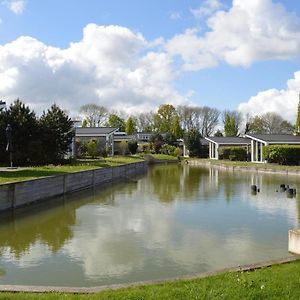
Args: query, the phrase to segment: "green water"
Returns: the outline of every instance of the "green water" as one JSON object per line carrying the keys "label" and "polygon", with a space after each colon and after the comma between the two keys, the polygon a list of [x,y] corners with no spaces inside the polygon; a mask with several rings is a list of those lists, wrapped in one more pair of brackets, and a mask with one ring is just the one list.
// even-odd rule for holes
{"label": "green water", "polygon": [[[288,230],[298,226],[300,213],[298,197],[289,199],[285,193],[276,192],[282,182],[300,189],[298,177],[244,172],[228,172],[215,169],[188,166],[165,165],[152,167],[149,172],[133,180],[79,193],[63,198],[0,216],[0,284],[75,286],[93,286],[168,278],[220,269],[226,267],[245,264],[288,256]],[[251,195],[250,184],[257,184],[262,191],[256,195]]]}

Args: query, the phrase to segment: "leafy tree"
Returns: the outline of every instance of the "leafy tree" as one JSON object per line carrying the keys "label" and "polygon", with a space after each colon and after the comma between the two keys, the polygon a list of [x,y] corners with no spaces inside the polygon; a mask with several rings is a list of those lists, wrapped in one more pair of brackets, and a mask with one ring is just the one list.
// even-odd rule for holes
{"label": "leafy tree", "polygon": [[167,133],[167,132],[172,134],[176,137],[180,137],[182,135],[182,131],[180,127],[180,122],[179,115],[178,115],[174,106],[169,104],[165,104],[160,106],[157,112],[154,116],[154,122],[155,128],[158,132],[163,133]]}
{"label": "leafy tree", "polygon": [[119,116],[116,114],[110,114],[108,120],[106,124],[107,127],[114,127],[119,129],[119,131],[124,132],[125,130],[125,123],[124,119]]}
{"label": "leafy tree", "polygon": [[108,110],[105,107],[94,104],[90,103],[92,104],[86,104],[80,107],[80,113],[83,114],[87,122],[87,125],[90,127],[98,127],[104,124],[107,119],[108,114]]}
{"label": "leafy tree", "polygon": [[71,119],[66,115],[66,113],[55,104],[46,112],[44,112],[40,119],[40,123],[42,135],[41,138],[43,142],[43,147],[44,149],[43,154],[45,158],[46,162],[54,163],[60,161],[71,149],[72,140],[74,136],[73,127],[73,123]]}
{"label": "leafy tree", "polygon": [[132,135],[135,131],[136,133],[136,121],[133,117],[129,117],[126,123],[126,126],[125,131],[127,135]]}
{"label": "leafy tree", "polygon": [[10,124],[12,128],[12,135],[13,157],[14,164],[22,165],[27,164],[34,164],[38,162],[41,158],[43,152],[41,148],[40,135],[39,125],[35,114],[30,108],[17,99],[14,103],[10,105],[9,109],[0,112],[0,145],[2,156],[3,161],[8,162],[8,155],[5,150],[6,148],[6,141],[5,130],[8,124]]}
{"label": "leafy tree", "polygon": [[250,120],[249,131],[250,133],[259,134],[290,134],[293,132],[294,128],[289,122],[285,120],[279,115],[275,113],[267,113],[260,116],[256,116]]}
{"label": "leafy tree", "polygon": [[186,133],[184,139],[187,148],[188,148],[190,156],[199,156],[201,151],[201,145],[200,138],[201,138],[200,134],[197,129],[193,129]]}
{"label": "leafy tree", "polygon": [[226,137],[231,136],[236,136],[238,135],[242,119],[242,117],[240,113],[236,111],[224,111],[223,115],[224,131]]}
{"label": "leafy tree", "polygon": [[87,121],[85,118],[82,122],[82,128],[86,128],[87,126]]}
{"label": "leafy tree", "polygon": [[134,155],[135,154],[136,154],[138,148],[138,144],[137,141],[129,141],[128,144],[128,149],[130,153]]}

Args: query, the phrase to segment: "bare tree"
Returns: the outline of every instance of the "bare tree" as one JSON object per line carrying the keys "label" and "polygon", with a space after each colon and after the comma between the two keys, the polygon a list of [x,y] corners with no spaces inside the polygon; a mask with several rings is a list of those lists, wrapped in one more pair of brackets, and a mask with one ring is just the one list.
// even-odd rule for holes
{"label": "bare tree", "polygon": [[81,105],[80,112],[83,116],[84,115],[85,118],[89,127],[97,127],[101,126],[107,121],[108,115],[108,111],[105,107],[94,104],[86,104],[82,106]]}
{"label": "bare tree", "polygon": [[149,132],[153,131],[154,127],[154,114],[153,112],[150,112],[146,113],[140,113],[137,117],[136,119],[137,123],[137,128],[139,132]]}
{"label": "bare tree", "polygon": [[219,119],[220,113],[217,109],[204,106],[204,107],[201,108],[200,113],[200,134],[203,136],[211,136],[219,122]]}

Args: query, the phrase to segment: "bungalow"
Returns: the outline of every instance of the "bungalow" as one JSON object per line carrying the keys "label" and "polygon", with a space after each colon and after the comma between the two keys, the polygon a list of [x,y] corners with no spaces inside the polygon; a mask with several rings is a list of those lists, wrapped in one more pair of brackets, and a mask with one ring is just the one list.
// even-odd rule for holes
{"label": "bungalow", "polygon": [[246,134],[246,137],[251,140],[251,161],[254,162],[259,162],[261,163],[265,162],[263,158],[263,147],[267,145],[277,145],[281,144],[294,145],[300,145],[300,136],[296,135],[282,134]]}
{"label": "bungalow", "polygon": [[104,148],[108,151],[109,151],[108,155],[114,156],[114,133],[118,131],[118,128],[104,127],[85,127],[87,128],[80,127],[76,127],[75,130],[75,140],[77,141],[86,142],[92,139],[98,140],[97,141],[97,142],[100,148]]}
{"label": "bungalow", "polygon": [[212,159],[219,159],[219,148],[222,147],[227,147],[240,146],[245,147],[248,149],[250,145],[250,140],[249,138],[237,137],[205,137],[205,138],[209,143],[209,158]]}

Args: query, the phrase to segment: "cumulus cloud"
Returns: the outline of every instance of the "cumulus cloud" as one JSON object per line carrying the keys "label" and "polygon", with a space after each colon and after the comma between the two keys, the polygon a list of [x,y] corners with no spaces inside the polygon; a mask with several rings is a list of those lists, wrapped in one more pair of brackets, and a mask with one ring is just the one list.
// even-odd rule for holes
{"label": "cumulus cloud", "polygon": [[198,30],[189,30],[172,38],[168,42],[166,46],[167,51],[173,56],[179,56],[183,60],[183,70],[198,70],[214,66],[221,62],[225,62],[231,65],[244,66],[248,66],[257,61],[276,59],[289,59],[298,56],[300,52],[300,21],[295,14],[287,11],[284,6],[271,0],[233,0],[232,7],[228,10],[219,10],[209,17],[207,21],[208,31],[201,35]]}
{"label": "cumulus cloud", "polygon": [[82,41],[71,43],[68,48],[64,49],[49,46],[31,37],[23,36],[10,43],[0,46],[0,97],[10,102],[18,97],[22,99],[38,112],[42,111],[54,102],[75,114],[81,105],[87,103],[95,103],[105,106],[110,109],[118,110],[122,109],[128,112],[155,109],[159,104],[171,101],[175,104],[185,103],[186,99],[173,88],[172,83],[175,77],[171,59],[166,53],[153,51],[151,42],[146,41],[140,33],[135,33],[126,28],[118,26],[98,26],[94,24],[88,24],[83,31]]}
{"label": "cumulus cloud", "polygon": [[25,9],[26,1],[24,0],[13,0],[9,2],[8,3],[8,8],[15,14],[19,15],[23,14],[23,13]]}
{"label": "cumulus cloud", "polygon": [[204,16],[207,16],[212,14],[218,10],[224,7],[224,5],[218,0],[205,0],[201,6],[195,9],[190,9],[191,12],[195,18],[200,18]]}
{"label": "cumulus cloud", "polygon": [[281,90],[275,89],[271,89],[259,92],[258,94],[252,97],[246,102],[242,103],[238,106],[238,110],[245,114],[256,115],[260,115],[269,112],[273,112],[277,113],[294,124],[296,116],[297,111],[297,107],[299,99],[300,83],[300,70],[294,74],[294,78],[287,81],[287,88]]}

